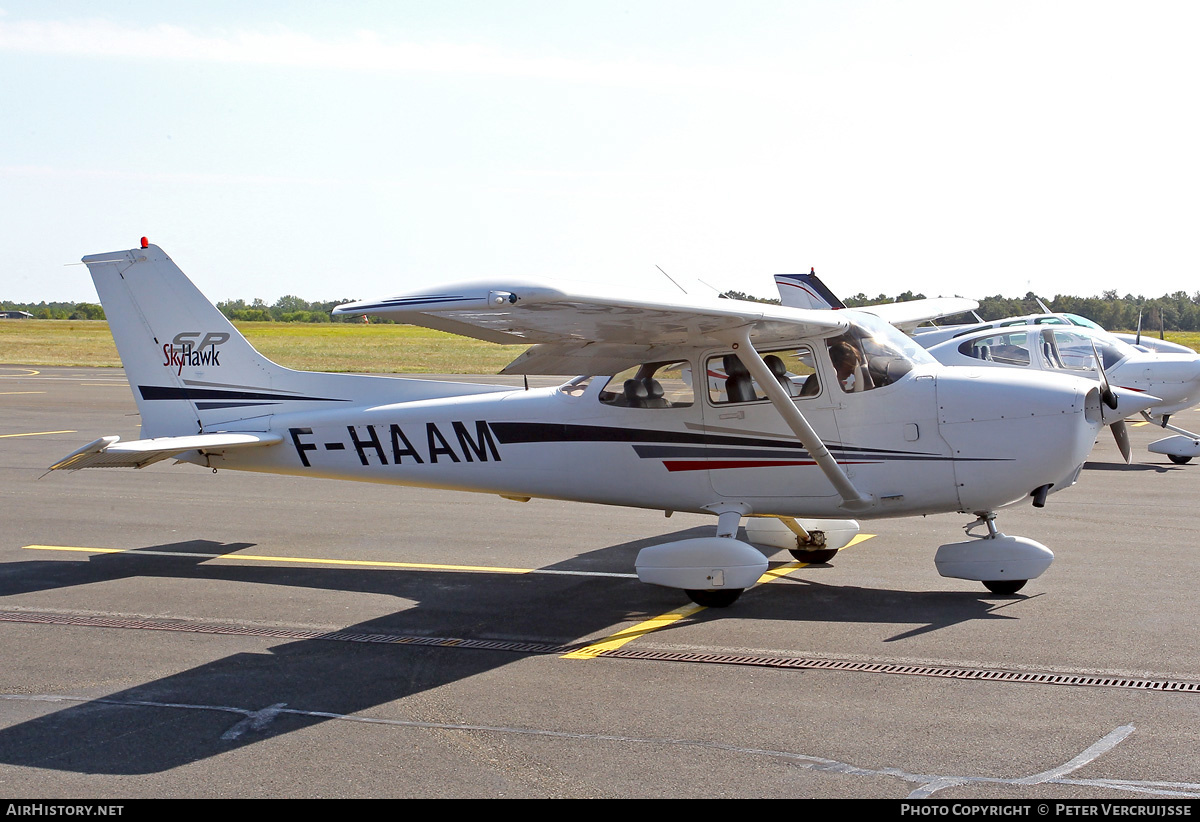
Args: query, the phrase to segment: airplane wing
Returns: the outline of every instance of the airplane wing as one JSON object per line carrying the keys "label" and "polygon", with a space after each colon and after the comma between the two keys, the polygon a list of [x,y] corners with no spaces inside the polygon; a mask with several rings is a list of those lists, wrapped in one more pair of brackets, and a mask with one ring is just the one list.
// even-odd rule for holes
{"label": "airplane wing", "polygon": [[856,309],[877,316],[904,332],[909,333],[921,323],[953,315],[972,311],[979,307],[978,301],[965,298],[928,298],[901,302],[877,304]]}
{"label": "airplane wing", "polygon": [[1113,336],[1132,345],[1141,346],[1152,351],[1163,353],[1171,353],[1196,354],[1197,352],[1193,349],[1181,344],[1158,339],[1143,335],[1109,332]]}
{"label": "airplane wing", "polygon": [[755,346],[804,338],[834,336],[849,328],[849,319],[833,312],[810,310],[704,296],[630,297],[528,281],[468,283],[382,299],[351,303],[335,307],[334,315],[370,314],[504,344],[530,344],[535,346],[506,369],[506,373],[547,374],[611,373],[615,365],[640,363],[661,354],[663,359],[713,343],[734,329],[748,327]]}
{"label": "airplane wing", "polygon": [[87,468],[132,467],[139,468],[189,451],[220,452],[235,448],[275,445],[283,440],[281,435],[267,433],[214,433],[119,442],[120,438],[116,436],[103,437],[88,444],[50,466],[50,470],[76,470]]}

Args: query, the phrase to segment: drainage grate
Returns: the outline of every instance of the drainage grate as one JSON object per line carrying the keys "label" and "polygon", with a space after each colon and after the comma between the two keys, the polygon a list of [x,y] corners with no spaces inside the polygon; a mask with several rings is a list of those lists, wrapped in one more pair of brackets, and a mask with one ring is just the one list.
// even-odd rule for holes
{"label": "drainage grate", "polygon": [[[1047,672],[1026,672],[809,658],[644,650],[620,648],[596,653],[595,658],[730,665],[791,669],[823,670],[1033,684],[1116,688],[1191,693],[1200,693],[1200,682]],[[375,643],[501,651],[528,654],[563,655],[584,646],[497,640],[487,640],[374,633],[340,630],[331,632],[186,621],[89,616],[29,611],[0,611],[0,622],[168,631],[295,640],[319,640],[364,643]]]}
{"label": "drainage grate", "polygon": [[687,652],[683,653],[641,651],[634,649],[617,649],[599,654],[605,657],[616,658],[740,665],[761,667],[840,671],[947,678],[969,680],[1135,689],[1200,693],[1200,682],[1044,672],[1016,672],[1000,670],[911,665],[875,662],[860,662],[800,657],[777,657],[746,655],[718,655]]}

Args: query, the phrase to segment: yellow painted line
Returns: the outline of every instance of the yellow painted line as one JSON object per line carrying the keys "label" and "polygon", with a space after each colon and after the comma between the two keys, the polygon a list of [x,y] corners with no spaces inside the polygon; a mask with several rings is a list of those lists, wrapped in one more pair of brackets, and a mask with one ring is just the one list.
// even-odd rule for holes
{"label": "yellow painted line", "polygon": [[1145,421],[1128,424],[1131,427],[1140,427],[1145,426],[1150,424]]}
{"label": "yellow painted line", "polygon": [[109,549],[90,547],[35,545],[25,545],[24,549],[90,553],[95,554],[129,554],[136,556],[186,557],[208,559],[218,559],[347,566],[401,568],[421,570],[462,571],[514,574],[536,573],[535,569],[412,563],[380,561],[324,559],[320,558],[287,557],[241,554],[192,553],[186,552],[154,551],[134,549]]}
{"label": "yellow painted line", "polygon": [[617,649],[631,641],[651,632],[668,626],[700,611],[704,610],[704,606],[692,605],[682,607],[642,622],[597,642],[567,654],[561,657],[567,659],[592,659],[606,651]]}
{"label": "yellow painted line", "polygon": [[[24,371],[24,374],[0,374],[0,378],[20,378],[30,376],[34,376],[40,374],[40,371],[32,369],[18,368],[14,368],[10,370]],[[7,370],[8,370],[8,367],[3,367]]]}
{"label": "yellow painted line", "polygon": [[[794,561],[769,570],[759,579],[758,584],[764,584],[776,581],[787,576],[792,572],[808,566],[812,563]],[[844,551],[874,537],[876,535],[859,533],[850,542],[839,551]]]}
{"label": "yellow painted line", "polygon": [[[135,556],[158,556],[178,558],[190,557],[195,558],[343,566],[400,568],[412,570],[520,574],[544,574],[619,577],[636,577],[631,574],[561,571],[488,566],[472,566],[381,561],[351,560],[235,554],[198,553],[86,547],[40,545],[25,545],[23,549],[104,554],[129,554]],[[592,659],[607,651],[617,649],[634,640],[705,610],[705,606],[692,605],[681,607],[639,623],[563,656],[568,659]],[[808,567],[809,563],[795,561],[769,570],[760,577],[758,585],[776,581],[801,568]],[[845,550],[861,543],[875,535],[859,534],[840,550]]]}
{"label": "yellow painted line", "polygon": [[44,394],[48,392],[42,391],[16,391],[14,392],[0,392],[0,395],[10,395],[33,394]]}
{"label": "yellow painted line", "polygon": [[[630,642],[656,630],[666,627],[703,610],[705,606],[694,605],[682,607],[645,621],[563,656],[564,659],[593,659],[607,651],[617,649]],[[797,561],[769,570],[760,577],[758,585],[776,581],[801,568],[807,567],[811,564]],[[845,546],[841,549],[843,551],[873,537],[873,534],[858,534]]]}
{"label": "yellow painted line", "polygon": [[8,438],[45,435],[72,433],[78,433],[77,431],[71,430],[66,430],[62,431],[55,431],[37,432],[13,434],[0,434],[0,438]]}
{"label": "yellow painted line", "polygon": [[80,386],[97,387],[113,387],[128,388],[130,383],[119,383],[111,382],[109,383],[81,383]]}

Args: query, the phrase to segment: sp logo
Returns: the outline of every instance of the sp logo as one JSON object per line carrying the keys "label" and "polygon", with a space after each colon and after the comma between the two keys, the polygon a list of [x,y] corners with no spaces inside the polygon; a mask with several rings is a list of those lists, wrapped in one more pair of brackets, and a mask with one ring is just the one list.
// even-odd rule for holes
{"label": "sp logo", "polygon": [[230,339],[230,334],[222,332],[210,332],[204,333],[203,339],[197,344],[194,339],[200,337],[202,332],[180,332],[174,337],[173,342],[174,345],[181,348],[187,346],[197,349],[202,349],[210,345],[216,346],[222,344]]}
{"label": "sp logo", "polygon": [[181,373],[183,367],[220,366],[220,351],[216,348],[230,339],[230,334],[225,332],[190,332],[184,331],[176,334],[172,342],[162,345],[164,359],[163,366],[177,368],[177,375]]}

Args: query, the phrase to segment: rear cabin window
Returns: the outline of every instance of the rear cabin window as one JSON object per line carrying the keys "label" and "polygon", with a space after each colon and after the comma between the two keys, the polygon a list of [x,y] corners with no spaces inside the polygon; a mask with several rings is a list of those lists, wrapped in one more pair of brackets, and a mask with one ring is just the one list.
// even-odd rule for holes
{"label": "rear cabin window", "polygon": [[[766,401],[768,396],[750,375],[742,362],[733,354],[709,357],[706,363],[706,375],[710,402],[717,404]],[[794,399],[815,396],[820,393],[820,385],[815,372],[812,348],[802,348],[762,352],[763,359],[778,381]]]}
{"label": "rear cabin window", "polygon": [[655,409],[689,407],[694,403],[691,368],[687,361],[672,362],[644,364],[627,369],[611,377],[598,396],[601,402],[612,406]]}
{"label": "rear cabin window", "polygon": [[962,354],[979,360],[996,362],[1008,365],[1029,366],[1031,361],[1029,333],[1024,332],[998,333],[998,334],[968,341],[961,344],[958,349]]}

